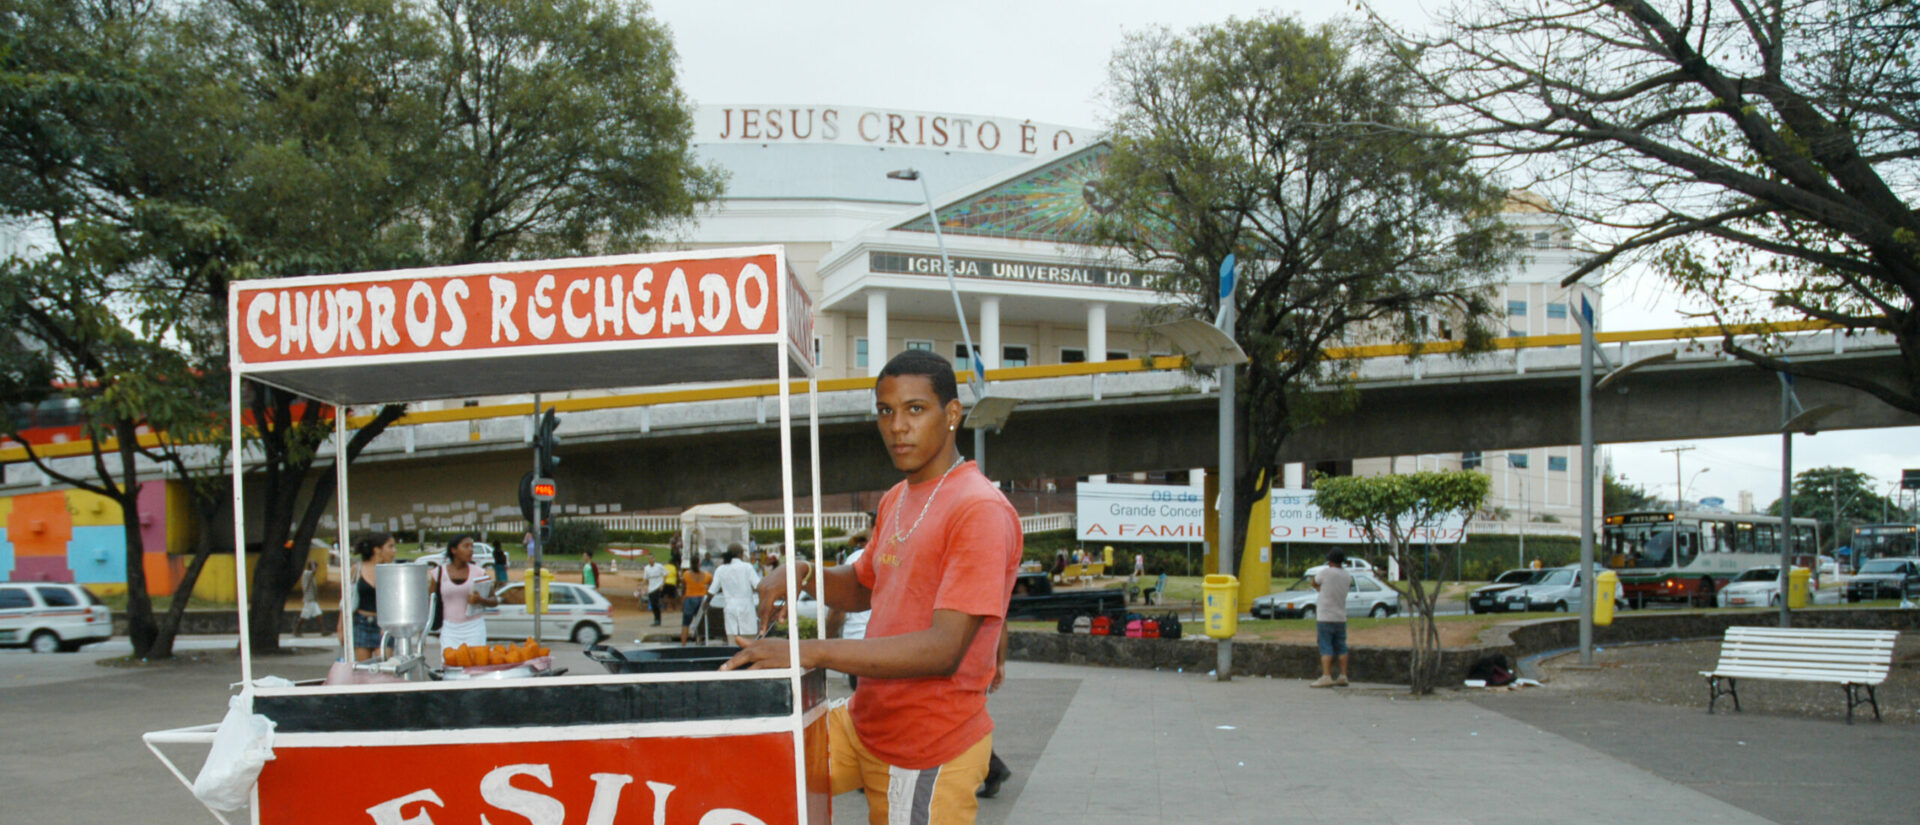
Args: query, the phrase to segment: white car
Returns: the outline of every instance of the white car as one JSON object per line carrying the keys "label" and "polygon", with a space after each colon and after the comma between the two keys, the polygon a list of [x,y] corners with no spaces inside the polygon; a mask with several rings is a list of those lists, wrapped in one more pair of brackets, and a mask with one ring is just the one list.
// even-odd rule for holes
{"label": "white car", "polygon": [[[472,562],[492,569],[495,551],[491,545],[475,541],[473,549]],[[444,565],[446,560],[446,551],[441,551],[417,557],[408,561],[415,564],[425,564],[436,567]]]}
{"label": "white car", "polygon": [[[1314,589],[1312,577],[1306,577],[1298,581],[1283,592],[1264,595],[1254,599],[1249,612],[1255,619],[1284,618],[1315,618],[1318,591]],[[1400,612],[1400,592],[1383,584],[1369,574],[1354,574],[1346,605],[1349,617],[1365,616],[1376,617],[1395,615]]]}
{"label": "white car", "polygon": [[[1359,558],[1349,557],[1344,560],[1342,567],[1355,576],[1364,575],[1377,577],[1377,572],[1368,562]],[[1323,564],[1313,566],[1307,569],[1304,574],[1307,579],[1311,579],[1327,566]]]}
{"label": "white car", "polygon": [[[549,582],[549,611],[540,616],[541,636],[546,639],[566,638],[584,646],[593,646],[614,633],[610,602],[599,593],[583,585],[563,582]],[[492,639],[520,640],[534,636],[534,615],[527,609],[524,582],[514,582],[499,590],[501,604],[486,614],[487,636]]]}
{"label": "white car", "polygon": [[25,646],[37,653],[75,652],[84,644],[108,640],[113,634],[112,612],[90,591],[76,584],[60,583],[0,583],[0,646]]}
{"label": "white car", "polygon": [[[1531,583],[1516,587],[1501,594],[1499,598],[1506,603],[1506,610],[1514,612],[1539,611],[1569,612],[1580,605],[1585,576],[1579,575],[1577,564],[1545,570],[1541,576]],[[1616,610],[1625,610],[1624,592],[1621,585],[1616,581],[1613,594]]]}
{"label": "white car", "polygon": [[1716,593],[1716,604],[1720,607],[1744,607],[1779,606],[1781,597],[1778,579],[1779,567],[1752,567],[1737,575]]}

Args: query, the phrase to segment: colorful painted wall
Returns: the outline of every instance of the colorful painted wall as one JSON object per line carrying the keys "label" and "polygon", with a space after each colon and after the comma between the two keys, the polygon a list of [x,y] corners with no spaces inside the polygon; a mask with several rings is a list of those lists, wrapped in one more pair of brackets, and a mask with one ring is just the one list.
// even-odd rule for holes
{"label": "colorful painted wall", "polygon": [[[127,543],[121,507],[109,499],[81,490],[60,490],[0,497],[0,581],[39,581],[80,583],[102,596],[125,591]],[[149,594],[170,594],[182,576],[183,564],[179,554],[190,551],[192,523],[184,486],[176,482],[144,482],[138,491],[144,570]]]}

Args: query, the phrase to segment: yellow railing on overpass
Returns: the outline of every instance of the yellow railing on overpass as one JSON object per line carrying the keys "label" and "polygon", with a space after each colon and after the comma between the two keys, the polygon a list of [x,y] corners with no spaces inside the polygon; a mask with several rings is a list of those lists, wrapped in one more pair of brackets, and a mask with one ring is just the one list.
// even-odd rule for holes
{"label": "yellow railing on overpass", "polygon": [[[550,405],[561,413],[643,407],[671,404],[778,396],[778,381],[701,388],[655,391],[553,401]],[[1790,321],[1727,326],[1703,326],[1597,333],[1597,343],[1701,340],[1732,335],[1758,335],[1836,330],[1842,326],[1822,321]],[[989,370],[985,376],[994,382],[1181,369],[1187,364],[1183,356],[1160,356],[1101,362],[1013,367]],[[408,412],[394,426],[532,416],[535,412],[532,402]],[[1461,352],[1465,345],[1457,340],[1417,344],[1383,344],[1330,348],[1323,353],[1328,360],[1371,359]],[[1569,347],[1579,345],[1579,334],[1499,338],[1491,344],[1495,351]],[[84,439],[36,446],[36,452],[46,459],[90,454],[93,442]],[[870,377],[819,380],[818,389],[823,392],[871,389],[875,380]],[[0,448],[0,464],[29,460],[24,447]],[[140,445],[150,447],[162,443],[164,435],[147,434],[140,436]],[[349,416],[348,427],[359,428],[372,420],[373,415]],[[805,379],[790,382],[791,392],[804,393],[808,387]],[[961,386],[970,381],[971,371],[957,372]],[[104,450],[117,450],[116,440],[107,440]]]}

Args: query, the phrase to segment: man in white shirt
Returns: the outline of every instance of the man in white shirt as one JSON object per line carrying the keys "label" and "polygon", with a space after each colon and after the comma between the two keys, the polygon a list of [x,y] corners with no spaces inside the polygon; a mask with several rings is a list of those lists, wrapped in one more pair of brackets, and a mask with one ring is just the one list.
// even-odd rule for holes
{"label": "man in white shirt", "polygon": [[[847,612],[828,608],[824,638],[862,639],[865,635],[865,630],[872,611]],[[863,555],[869,540],[868,531],[862,530],[850,538],[848,543],[851,553],[844,559],[843,564],[852,564]],[[857,677],[848,674],[849,688],[857,687]]]}
{"label": "man in white shirt", "polygon": [[[1347,598],[1353,579],[1343,566],[1346,558],[1343,550],[1335,549],[1328,552],[1326,565],[1314,576],[1313,585],[1317,592],[1316,607],[1317,635],[1323,675],[1310,687],[1346,686],[1349,682],[1349,655],[1347,643]],[[1333,665],[1338,660],[1339,677],[1333,676]]]}
{"label": "man in white shirt", "polygon": [[646,598],[653,614],[653,626],[661,626],[661,603],[667,568],[655,558],[650,558],[649,563],[643,570],[643,576]]}
{"label": "man in white shirt", "polygon": [[714,573],[710,591],[725,598],[724,614],[727,637],[742,636],[751,638],[759,635],[757,589],[762,579],[754,567],[743,559],[746,551],[738,542],[730,545],[724,556],[725,562]]}

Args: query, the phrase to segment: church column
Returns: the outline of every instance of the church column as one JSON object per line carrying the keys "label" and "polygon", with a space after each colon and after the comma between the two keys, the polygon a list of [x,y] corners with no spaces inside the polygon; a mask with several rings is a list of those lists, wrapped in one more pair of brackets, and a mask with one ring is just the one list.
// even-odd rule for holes
{"label": "church column", "polygon": [[980,322],[982,359],[987,369],[995,369],[1000,366],[1001,356],[1000,329],[1000,298],[996,296],[982,296],[980,300]]}
{"label": "church column", "polygon": [[1101,302],[1094,302],[1087,306],[1087,351],[1086,358],[1088,362],[1103,362],[1107,360],[1107,319],[1106,315],[1107,305]]}
{"label": "church column", "polygon": [[887,359],[887,293],[882,290],[868,290],[867,295],[867,311],[868,371],[870,376],[878,377]]}

